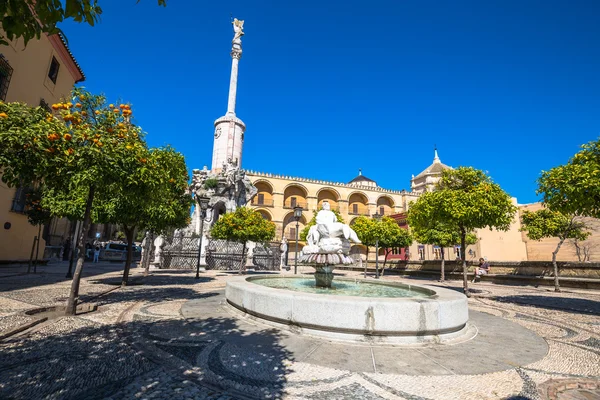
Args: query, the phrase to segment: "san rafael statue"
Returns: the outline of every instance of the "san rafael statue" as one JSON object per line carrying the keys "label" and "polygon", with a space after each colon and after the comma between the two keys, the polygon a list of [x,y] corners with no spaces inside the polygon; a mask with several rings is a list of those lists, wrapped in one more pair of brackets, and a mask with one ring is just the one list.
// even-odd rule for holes
{"label": "san rafael statue", "polygon": [[335,214],[331,210],[328,202],[323,202],[322,209],[317,213],[316,220],[316,224],[310,228],[307,237],[307,244],[302,250],[302,256],[298,259],[302,263],[312,265],[316,270],[315,275],[316,285],[320,287],[331,287],[335,265],[348,265],[354,263],[349,254],[351,242],[358,244],[361,243],[355,231],[348,225],[338,222]]}

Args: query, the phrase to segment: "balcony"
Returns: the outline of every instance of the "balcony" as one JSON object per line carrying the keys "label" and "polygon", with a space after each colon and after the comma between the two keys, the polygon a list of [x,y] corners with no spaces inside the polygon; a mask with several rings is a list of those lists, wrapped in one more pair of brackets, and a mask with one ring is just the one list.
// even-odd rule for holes
{"label": "balcony", "polygon": [[251,204],[252,206],[265,207],[273,207],[274,205],[274,200],[272,199],[259,199],[256,197],[252,199]]}
{"label": "balcony", "polygon": [[292,209],[297,206],[302,207],[304,211],[305,210],[308,210],[307,203],[305,202],[299,201],[293,202],[289,199],[288,198],[285,202],[284,200],[284,204],[283,208],[288,209]]}
{"label": "balcony", "polygon": [[349,211],[348,214],[351,215],[357,215],[368,216],[370,215],[369,208],[365,205],[358,205],[354,204],[349,207]]}

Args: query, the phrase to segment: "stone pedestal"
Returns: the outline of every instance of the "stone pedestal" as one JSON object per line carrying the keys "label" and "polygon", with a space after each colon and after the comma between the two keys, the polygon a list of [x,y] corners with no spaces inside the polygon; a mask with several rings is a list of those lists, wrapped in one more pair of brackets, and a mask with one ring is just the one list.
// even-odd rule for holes
{"label": "stone pedestal", "polygon": [[315,283],[317,287],[326,288],[330,288],[334,277],[333,272],[335,265],[315,265],[315,271],[314,275],[315,279]]}

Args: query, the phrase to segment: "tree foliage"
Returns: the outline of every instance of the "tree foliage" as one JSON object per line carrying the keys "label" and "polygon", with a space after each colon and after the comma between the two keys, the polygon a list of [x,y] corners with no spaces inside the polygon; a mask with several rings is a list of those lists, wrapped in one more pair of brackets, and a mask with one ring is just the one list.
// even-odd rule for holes
{"label": "tree foliage", "polygon": [[555,282],[555,290],[560,292],[559,281],[559,273],[556,258],[559,250],[566,239],[585,240],[590,234],[585,223],[577,218],[576,216],[564,214],[558,211],[554,211],[544,208],[534,212],[528,211],[524,211],[521,216],[522,227],[521,230],[527,232],[527,236],[533,240],[541,240],[545,238],[559,238],[556,249],[552,253],[552,261],[554,270]]}
{"label": "tree foliage", "polygon": [[[71,19],[76,22],[85,22],[92,26],[98,21],[102,12],[97,0],[68,0],[64,1],[52,0],[9,0],[0,2],[0,16],[3,16],[1,22],[5,37],[0,36],[0,44],[6,45],[8,40],[23,38],[26,46],[28,41],[34,38],[40,39],[42,34],[58,34],[63,32],[56,26],[61,22]],[[166,6],[166,0],[158,0],[159,6]]]}
{"label": "tree foliage", "polygon": [[[457,227],[460,237],[461,249],[465,249],[467,244],[467,235],[476,229],[487,228],[508,231],[516,211],[516,207],[512,203],[510,196],[505,192],[482,171],[469,167],[460,167],[456,169],[442,171],[442,175],[433,192],[427,192],[422,194],[417,201],[411,204],[411,222],[417,226],[427,226],[434,221],[445,225]],[[466,252],[462,250],[463,277],[464,291],[468,295],[468,287],[466,257]]]}
{"label": "tree foliage", "polygon": [[543,171],[538,181],[538,188],[537,193],[543,195],[543,202],[552,210],[559,211],[566,215],[586,216],[600,218],[600,138],[596,141],[584,144],[581,150],[570,159],[567,164],[556,167],[548,171]]}
{"label": "tree foliage", "polygon": [[131,123],[132,108],[127,104],[114,105],[108,104],[104,96],[92,95],[80,87],[73,91],[71,98],[60,103],[52,105],[53,113],[49,113],[40,107],[31,108],[21,103],[0,104],[0,166],[3,170],[2,180],[10,186],[36,181],[43,182],[44,190],[41,205],[49,210],[55,216],[83,220],[83,225],[78,241],[79,255],[67,307],[67,314],[75,313],[81,275],[85,254],[84,247],[91,220],[95,193],[104,193],[117,183],[125,188],[136,184],[137,176],[129,173],[137,168],[145,168],[147,151],[140,128]]}
{"label": "tree foliage", "polygon": [[[313,216],[306,226],[303,229],[299,234],[299,236],[300,240],[305,241],[306,241],[310,227],[316,225],[316,217],[318,212],[317,210],[313,210]],[[344,223],[344,220],[339,211],[335,209],[330,210],[335,214],[336,217],[338,222],[343,223]]]}
{"label": "tree foliage", "polygon": [[143,156],[145,161],[129,166],[133,168],[127,172],[131,179],[125,188],[120,182],[114,182],[98,195],[94,209],[98,221],[106,223],[120,224],[123,228],[127,243],[127,258],[123,275],[122,286],[127,285],[130,266],[132,259],[132,249],[135,229],[149,230],[155,233],[160,233],[170,228],[178,228],[185,227],[188,223],[192,201],[191,196],[187,191],[188,172],[183,155],[175,151],[170,147],[147,150]]}
{"label": "tree foliage", "polygon": [[264,219],[260,213],[247,207],[239,207],[235,212],[222,215],[216,223],[212,227],[210,233],[213,238],[235,241],[243,243],[250,241],[261,243],[265,243],[271,241],[275,236],[275,223]]}
{"label": "tree foliage", "polygon": [[360,216],[354,222],[352,226],[363,245],[367,246],[367,255],[369,247],[378,245],[381,248],[385,249],[384,268],[388,257],[393,248],[404,248],[410,246],[413,241],[413,237],[407,230],[400,227],[396,221],[392,218],[385,216],[378,221],[372,218],[364,216]]}

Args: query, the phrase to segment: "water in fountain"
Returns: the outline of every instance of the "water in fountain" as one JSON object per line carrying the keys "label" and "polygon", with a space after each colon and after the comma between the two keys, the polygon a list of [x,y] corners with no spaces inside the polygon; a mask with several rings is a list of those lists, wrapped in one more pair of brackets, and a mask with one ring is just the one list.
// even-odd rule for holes
{"label": "water in fountain", "polygon": [[403,297],[427,297],[433,295],[434,293],[422,288],[417,288],[406,285],[401,285],[397,284],[391,285],[352,280],[337,279],[331,283],[331,287],[320,287],[315,284],[315,279],[299,277],[282,278],[263,277],[259,278],[253,278],[250,282],[260,285],[272,288],[289,290],[307,293],[347,296],[374,297],[400,298]]}

